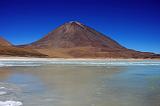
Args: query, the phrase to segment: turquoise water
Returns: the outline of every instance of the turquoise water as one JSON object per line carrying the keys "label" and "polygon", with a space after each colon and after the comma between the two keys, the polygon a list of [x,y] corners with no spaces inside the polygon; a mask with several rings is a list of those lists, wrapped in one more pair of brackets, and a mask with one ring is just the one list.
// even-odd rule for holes
{"label": "turquoise water", "polygon": [[[133,65],[129,65],[130,63],[123,65],[115,65],[107,64],[96,65],[96,63],[91,65],[83,64],[46,64],[34,66],[30,65],[31,66],[20,65],[22,66],[15,66],[13,65],[8,67],[4,66],[0,67],[0,106],[9,106],[6,101],[11,101],[12,106],[21,106],[19,105],[28,106],[160,106],[160,66],[156,60],[156,65],[150,62],[146,62],[141,65],[137,63]],[[21,104],[16,103],[20,102]]]}

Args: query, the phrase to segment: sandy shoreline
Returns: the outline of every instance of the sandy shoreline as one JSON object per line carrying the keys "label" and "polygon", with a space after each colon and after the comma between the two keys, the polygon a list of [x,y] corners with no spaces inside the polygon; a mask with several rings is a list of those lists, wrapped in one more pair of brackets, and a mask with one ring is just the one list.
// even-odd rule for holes
{"label": "sandy shoreline", "polygon": [[53,65],[81,65],[98,66],[123,66],[136,65],[140,66],[156,65],[160,65],[160,60],[146,59],[116,59],[106,58],[100,59],[82,58],[51,58],[39,58],[23,57],[0,57],[0,67],[17,66],[36,66]]}
{"label": "sandy shoreline", "polygon": [[160,59],[137,59],[131,58],[127,59],[117,58],[43,58],[29,57],[0,57],[0,61],[10,60],[13,61],[11,60],[15,61],[13,60],[18,61],[22,61],[20,60],[24,61],[22,60],[29,61],[65,61],[63,60],[70,61],[86,61],[84,60],[89,61],[102,61],[100,60],[107,61],[136,61],[151,60],[160,60]]}

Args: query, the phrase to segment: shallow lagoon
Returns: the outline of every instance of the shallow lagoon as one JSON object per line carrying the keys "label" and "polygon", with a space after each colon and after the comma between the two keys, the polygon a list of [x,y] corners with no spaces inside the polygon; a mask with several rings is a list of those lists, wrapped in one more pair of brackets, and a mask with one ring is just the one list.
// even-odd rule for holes
{"label": "shallow lagoon", "polygon": [[13,106],[18,106],[22,105],[14,102],[19,102],[23,104],[23,106],[160,106],[160,61],[153,61],[140,61],[134,63],[130,62],[125,62],[121,61],[116,63],[114,62],[104,64],[104,61],[98,61],[97,65],[95,60],[93,64],[83,62],[83,64],[78,64],[78,62],[68,63],[70,64],[62,63],[54,64],[57,62],[52,62],[48,63],[44,62],[23,62],[1,62],[0,73],[0,106],[8,106],[5,101],[12,101]]}

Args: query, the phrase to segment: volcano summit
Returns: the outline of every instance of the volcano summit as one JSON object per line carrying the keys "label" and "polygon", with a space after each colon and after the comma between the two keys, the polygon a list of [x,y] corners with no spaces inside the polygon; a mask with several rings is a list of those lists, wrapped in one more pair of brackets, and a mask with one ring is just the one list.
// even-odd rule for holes
{"label": "volcano summit", "polygon": [[120,44],[109,37],[79,22],[75,21],[71,21],[60,26],[39,40],[30,44],[27,44],[20,47],[27,48],[31,48],[41,53],[50,56],[48,57],[68,58],[156,58],[160,56],[158,55],[153,53],[145,52],[141,52],[129,49],[126,48],[121,45]]}
{"label": "volcano summit", "polygon": [[29,45],[35,48],[66,48],[89,47],[100,48],[98,49],[103,48],[110,50],[116,50],[123,49],[123,47],[113,40],[106,36],[78,22],[73,22],[75,21],[67,23],[59,27],[55,30],[51,32],[43,38]]}
{"label": "volcano summit", "polygon": [[39,40],[34,42],[30,44],[23,45],[19,45],[17,46],[13,45],[6,40],[2,38],[0,38],[0,55],[19,56],[28,56],[41,57],[62,58],[160,58],[160,55],[148,52],[142,52],[129,49],[128,49],[121,45],[117,42],[109,37],[81,23],[76,21],[72,21],[64,24],[55,29]]}

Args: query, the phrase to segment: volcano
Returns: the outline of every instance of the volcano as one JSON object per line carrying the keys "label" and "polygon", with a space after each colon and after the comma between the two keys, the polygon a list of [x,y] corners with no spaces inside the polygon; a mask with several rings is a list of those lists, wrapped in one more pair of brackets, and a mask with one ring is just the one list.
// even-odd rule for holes
{"label": "volcano", "polygon": [[70,23],[65,23],[65,24],[59,27],[55,30],[51,32],[43,38],[37,41],[30,44],[30,46],[34,47],[35,48],[67,48],[84,47],[89,47],[102,48],[118,50],[119,49],[124,49],[124,47],[123,47],[117,43],[117,42],[106,36],[78,22],[68,22]]}
{"label": "volcano", "polygon": [[41,53],[50,56],[48,57],[68,58],[156,58],[160,56],[158,55],[153,53],[145,52],[141,52],[125,48],[117,42],[109,37],[85,25],[81,23],[76,21],[72,21],[64,24],[60,26],[39,40],[30,44],[24,45],[20,47],[29,48],[31,48],[36,50]]}

